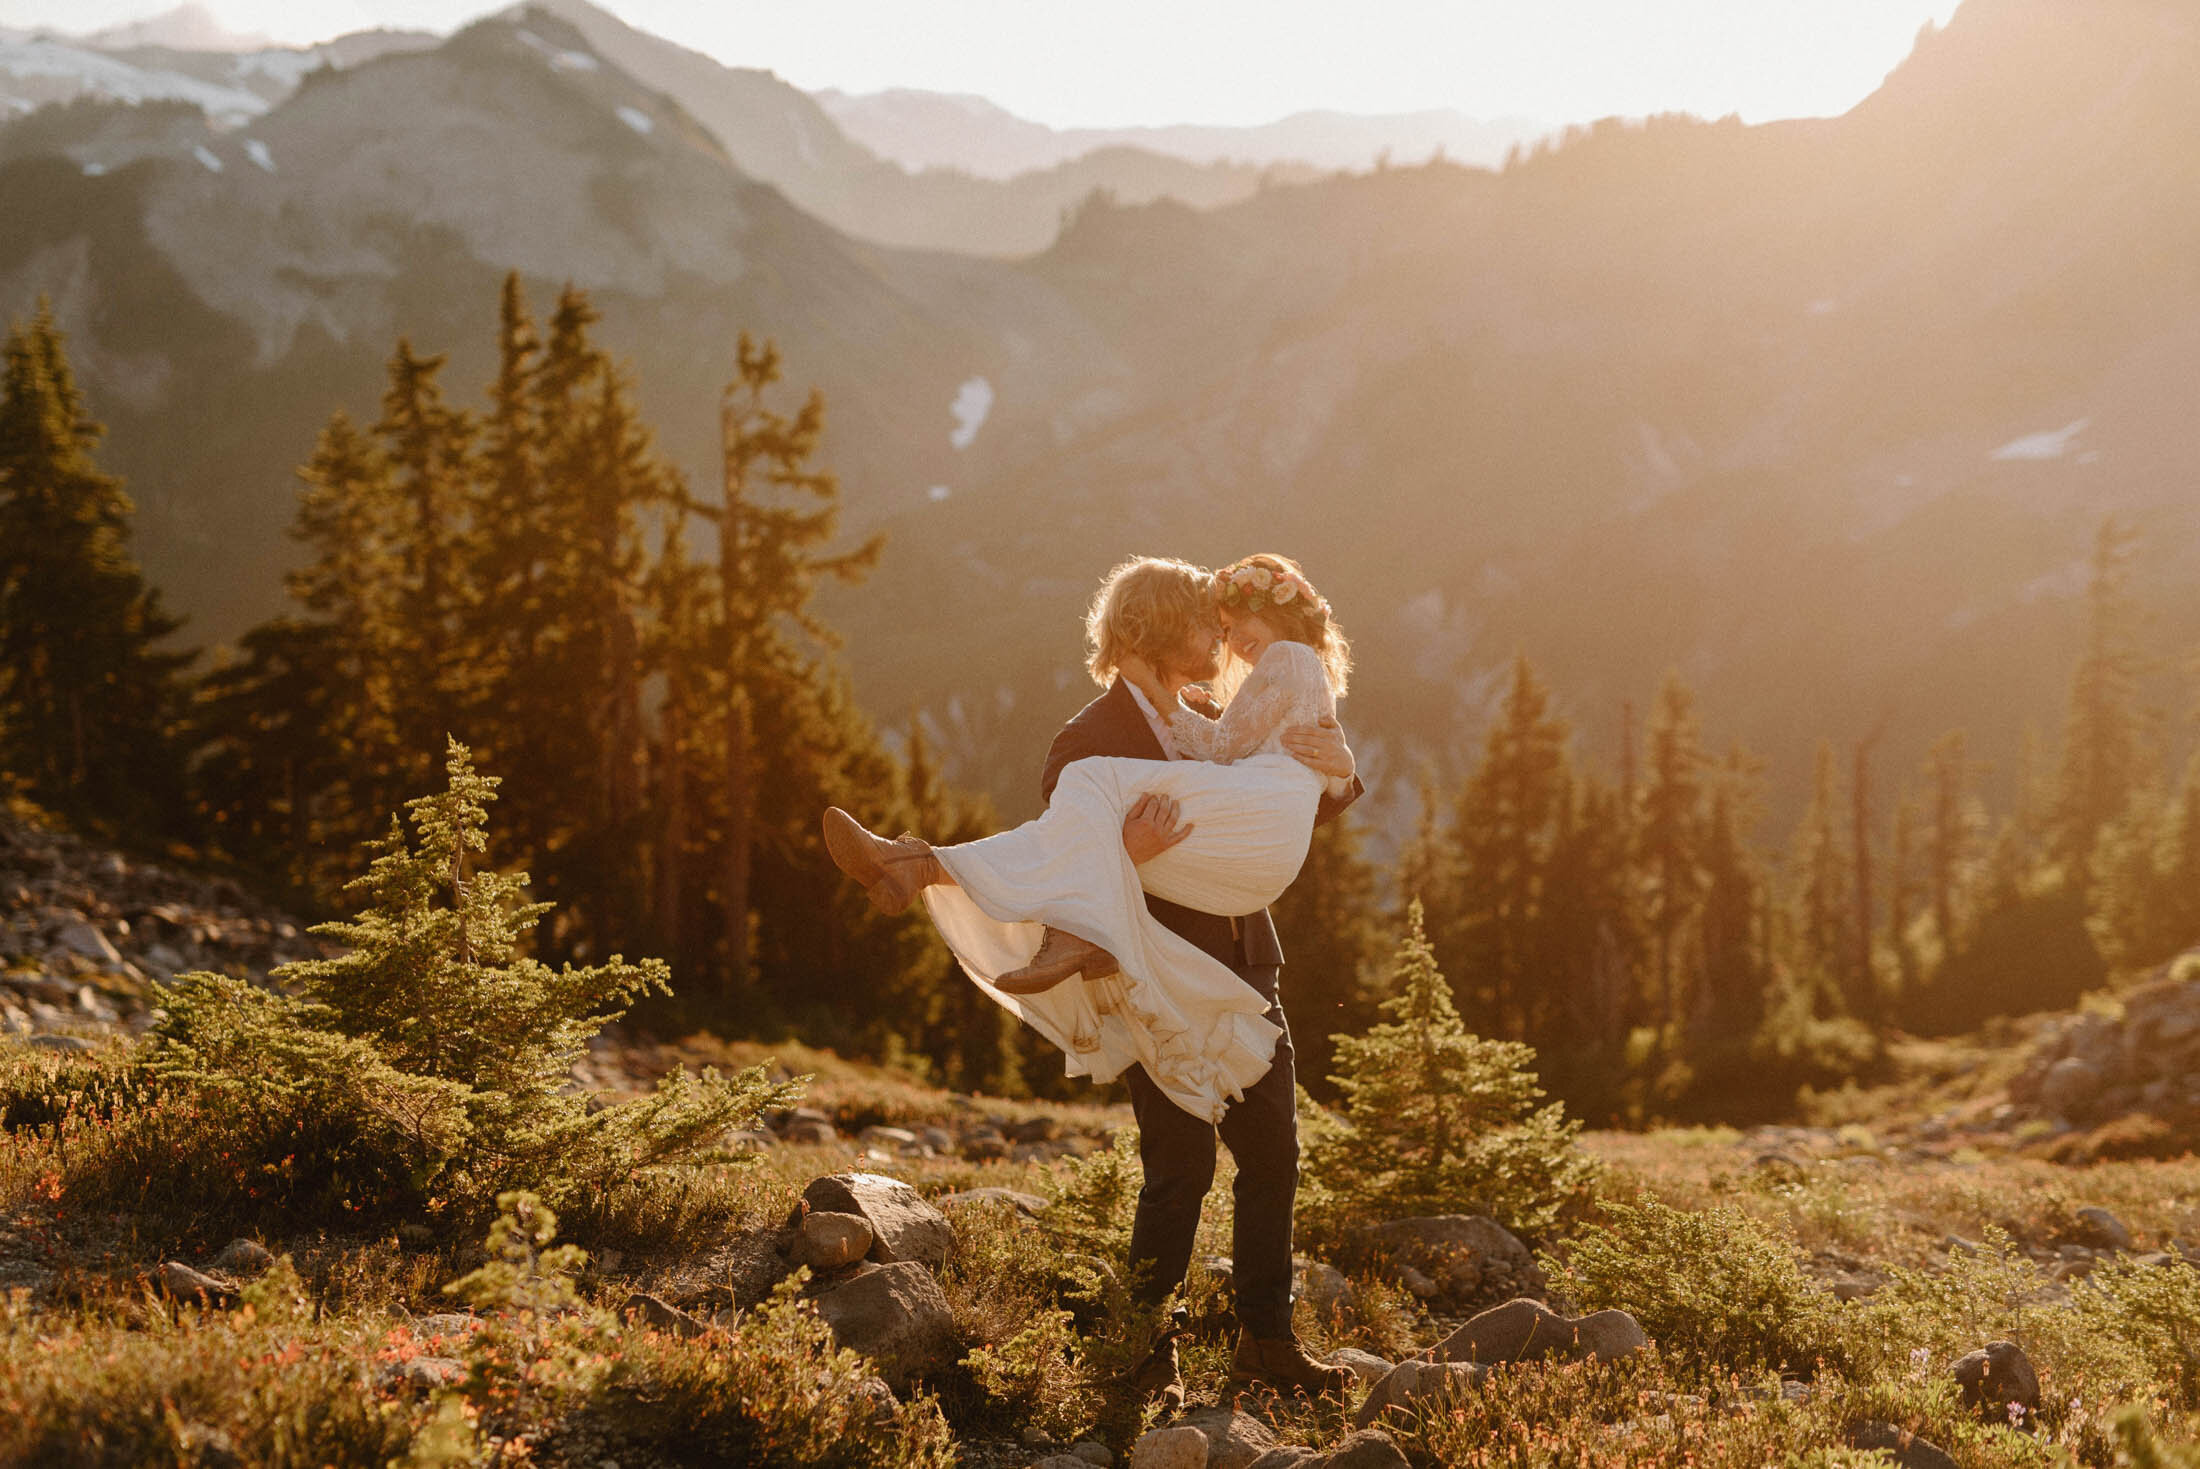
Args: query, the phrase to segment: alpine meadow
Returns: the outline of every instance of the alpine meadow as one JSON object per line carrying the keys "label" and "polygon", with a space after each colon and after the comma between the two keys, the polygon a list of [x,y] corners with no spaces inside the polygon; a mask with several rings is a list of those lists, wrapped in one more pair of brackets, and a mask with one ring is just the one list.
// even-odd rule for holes
{"label": "alpine meadow", "polygon": [[[2181,0],[1965,0],[1940,6],[1862,99],[1831,116],[1569,115],[1557,78],[1595,68],[1555,40],[1541,121],[1460,80],[1456,103],[1223,123],[1231,79],[1282,79],[1293,37],[1328,35],[1336,76],[1451,42],[1386,0],[1354,35],[1281,2],[1216,59],[1212,118],[1163,113],[1162,47],[1207,45],[1222,10],[1150,39],[1113,124],[1043,122],[934,81],[937,47],[909,40],[895,84],[783,79],[767,46],[799,31],[855,69],[878,37],[831,32],[862,0],[728,30],[637,1],[525,0],[505,10],[352,5],[308,45],[231,32],[241,0],[111,26],[30,0],[0,53],[0,1466],[1182,1469],[2200,1466],[2200,414],[2200,15]],[[1064,8],[1020,73],[1071,84],[1123,61]],[[1447,19],[1475,46],[1582,17],[1508,2]],[[1673,6],[1671,46],[1713,59],[1759,31]],[[973,11],[926,16],[977,64],[994,47]]]}

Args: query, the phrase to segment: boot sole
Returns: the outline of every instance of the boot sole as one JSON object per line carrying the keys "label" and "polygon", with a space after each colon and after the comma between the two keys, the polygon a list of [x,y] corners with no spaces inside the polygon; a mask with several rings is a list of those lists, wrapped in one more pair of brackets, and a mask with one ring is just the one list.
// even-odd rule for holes
{"label": "boot sole", "polygon": [[891,869],[875,856],[873,835],[844,810],[830,806],[821,821],[826,851],[842,873],[862,885],[873,908],[885,916],[897,916],[906,911],[921,889],[905,886]]}
{"label": "boot sole", "polygon": [[1024,979],[1018,979],[1012,974],[994,981],[994,987],[1007,994],[1019,996],[1030,996],[1045,993],[1072,978],[1081,976],[1089,980],[1099,980],[1121,972],[1119,966],[1111,962],[1104,969],[1094,961],[1057,975]]}

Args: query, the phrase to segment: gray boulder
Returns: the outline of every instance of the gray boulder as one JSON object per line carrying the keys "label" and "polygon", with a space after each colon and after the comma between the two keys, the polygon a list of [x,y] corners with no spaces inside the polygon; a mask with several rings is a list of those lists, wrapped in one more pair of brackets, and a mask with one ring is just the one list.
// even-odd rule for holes
{"label": "gray boulder", "polygon": [[1297,1293],[1319,1316],[1325,1317],[1352,1302],[1355,1293],[1351,1281],[1336,1267],[1321,1261],[1310,1261],[1304,1266]]}
{"label": "gray boulder", "polygon": [[812,1210],[803,1218],[796,1244],[797,1261],[823,1272],[839,1270],[865,1257],[875,1242],[874,1232],[868,1220],[859,1214]]}
{"label": "gray boulder", "polygon": [[1365,1429],[1392,1416],[1417,1417],[1423,1401],[1449,1399],[1480,1384],[1489,1376],[1490,1368],[1472,1362],[1429,1362],[1417,1358],[1400,1363],[1373,1386],[1354,1416],[1354,1429]]}
{"label": "gray boulder", "polygon": [[2046,1111],[2065,1116],[2077,1115],[2094,1098],[2103,1085],[2103,1074],[2098,1066],[2077,1056],[2066,1056],[2049,1067],[2039,1086],[2039,1103]]}
{"label": "gray boulder", "polygon": [[872,1357],[890,1387],[905,1386],[912,1376],[944,1362],[953,1345],[952,1313],[937,1281],[926,1267],[913,1261],[900,1261],[865,1271],[816,1297],[816,1305],[840,1345]]}
{"label": "gray boulder", "polygon": [[1577,1318],[1565,1318],[1538,1301],[1517,1299],[1483,1312],[1466,1322],[1436,1347],[1432,1355],[1439,1361],[1491,1364],[1532,1359],[1555,1355],[1571,1359],[1613,1360],[1639,1350],[1649,1340],[1638,1323],[1626,1312],[1608,1309]]}
{"label": "gray boulder", "polygon": [[1001,1203],[1009,1205],[1028,1217],[1037,1217],[1050,1207],[1050,1201],[1043,1196],[996,1186],[986,1186],[941,1195],[932,1202],[943,1211],[970,1204]]}
{"label": "gray boulder", "polygon": [[1273,1433],[1258,1419],[1227,1406],[1196,1409],[1181,1416],[1177,1424],[1199,1430],[1208,1441],[1208,1469],[1246,1469],[1277,1445]]}
{"label": "gray boulder", "polygon": [[1977,1410],[1987,1421],[2008,1422],[2009,1403],[2019,1404],[2027,1418],[2040,1407],[2040,1384],[2036,1371],[2023,1350],[2012,1341],[1996,1341],[1957,1360],[1950,1369],[1959,1386],[1965,1404]]}
{"label": "gray boulder", "polygon": [[2095,1249],[2128,1252],[2134,1248],[2135,1241],[2128,1227],[2109,1210],[2095,1205],[2076,1210],[2074,1217],[2081,1231],[2080,1242]]}
{"label": "gray boulder", "polygon": [[953,1228],[945,1216],[903,1181],[875,1174],[853,1173],[816,1178],[802,1196],[811,1211],[861,1215],[875,1235],[867,1257],[885,1265],[910,1260],[938,1270],[944,1264],[954,1240]]}
{"label": "gray boulder", "polygon": [[1197,1428],[1186,1426],[1171,1426],[1149,1430],[1133,1444],[1129,1458],[1130,1469],[1207,1469],[1209,1454],[1208,1439]]}
{"label": "gray boulder", "polygon": [[1461,1305],[1520,1296],[1542,1296],[1547,1285],[1527,1246],[1496,1222],[1484,1216],[1450,1215],[1393,1220],[1376,1226],[1368,1234],[1370,1244],[1432,1283],[1435,1294],[1423,1298],[1447,1300]]}
{"label": "gray boulder", "polygon": [[1363,1386],[1378,1382],[1394,1368],[1394,1364],[1376,1355],[1357,1348],[1346,1347],[1330,1353],[1331,1364],[1350,1370]]}
{"label": "gray boulder", "polygon": [[1901,1469],[1959,1469],[1957,1462],[1936,1445],[1892,1423],[1870,1420],[1853,1425],[1847,1436],[1850,1447],[1887,1453]]}
{"label": "gray boulder", "polygon": [[210,1268],[243,1278],[255,1278],[273,1267],[274,1257],[270,1251],[255,1241],[240,1238],[231,1241],[210,1262]]}
{"label": "gray boulder", "polygon": [[1377,1428],[1365,1428],[1354,1432],[1315,1462],[1319,1469],[1405,1469],[1409,1461],[1388,1433]]}
{"label": "gray boulder", "polygon": [[451,1357],[416,1356],[405,1360],[386,1362],[377,1368],[374,1379],[376,1388],[385,1392],[400,1389],[427,1391],[461,1381],[468,1374],[465,1364]]}
{"label": "gray boulder", "polygon": [[54,936],[54,942],[62,948],[96,964],[110,969],[119,968],[122,962],[121,956],[112,943],[101,931],[84,921],[73,921],[63,925]]}
{"label": "gray boulder", "polygon": [[169,1261],[160,1265],[153,1273],[154,1283],[166,1294],[179,1301],[225,1309],[236,1306],[240,1299],[238,1292],[229,1285],[179,1262]]}

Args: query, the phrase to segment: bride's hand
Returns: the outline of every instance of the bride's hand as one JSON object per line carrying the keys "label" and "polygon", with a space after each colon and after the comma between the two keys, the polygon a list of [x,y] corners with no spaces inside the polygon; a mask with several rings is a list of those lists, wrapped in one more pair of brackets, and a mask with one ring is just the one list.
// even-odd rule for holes
{"label": "bride's hand", "polygon": [[1179,697],[1186,706],[1210,719],[1219,717],[1222,708],[1212,691],[1203,685],[1191,684],[1180,690]]}
{"label": "bride's hand", "polygon": [[1316,725],[1293,726],[1283,732],[1281,739],[1284,749],[1294,758],[1330,781],[1348,781],[1356,774],[1356,763],[1341,727],[1333,717],[1325,717]]}
{"label": "bride's hand", "polygon": [[1172,702],[1157,673],[1147,661],[1134,654],[1125,657],[1117,666],[1118,675],[1133,685],[1157,711],[1165,714],[1168,706]]}

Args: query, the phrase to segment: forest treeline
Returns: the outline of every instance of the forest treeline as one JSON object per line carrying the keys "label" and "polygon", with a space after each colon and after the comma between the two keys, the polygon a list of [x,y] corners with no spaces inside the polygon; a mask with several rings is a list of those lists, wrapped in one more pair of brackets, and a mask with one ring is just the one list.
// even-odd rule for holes
{"label": "forest treeline", "polygon": [[[819,466],[824,404],[788,393],[777,348],[743,339],[721,402],[720,483],[697,488],[657,454],[622,367],[593,342],[594,307],[570,287],[538,321],[516,275],[503,285],[495,379],[469,404],[443,378],[443,358],[397,343],[374,422],[334,413],[301,468],[289,610],[206,657],[173,648],[179,627],[131,559],[128,494],[96,461],[100,433],[48,310],[9,330],[0,398],[0,768],[16,794],[128,845],[228,866],[304,912],[323,914],[403,801],[433,788],[451,736],[502,781],[495,864],[524,871],[558,916],[535,936],[542,958],[588,962],[648,954],[670,962],[675,997],[642,1010],[644,1022],[805,1041],[920,1063],[946,1085],[1002,1091],[1061,1088],[1058,1063],[960,977],[922,918],[874,915],[821,853],[815,816],[832,803],[948,841],[990,830],[991,811],[949,786],[915,719],[892,739],[857,708],[811,598],[824,579],[860,581],[881,550],[839,535],[837,484]],[[1396,915],[1418,898],[1437,961],[1478,1033],[1534,1045],[1551,1088],[1591,1118],[1757,1113],[1874,1068],[1890,1030],[1963,1031],[1994,1015],[2073,1003],[2080,992],[2200,942],[2200,759],[2178,774],[2141,692],[2150,657],[2130,589],[2133,536],[2112,519],[2094,546],[2086,641],[2058,750],[2028,759],[2011,810],[1991,812],[1963,730],[1943,735],[1920,770],[1881,769],[1872,742],[1819,748],[1810,809],[1782,850],[1759,845],[1761,760],[1709,744],[1691,690],[1670,674],[1611,770],[1585,759],[1525,656],[1461,781],[1422,780],[1421,824],[1391,873],[1376,871],[1351,818],[1324,827],[1279,917],[1303,1080],[1324,1091],[1332,1035],[1371,1023]]]}

